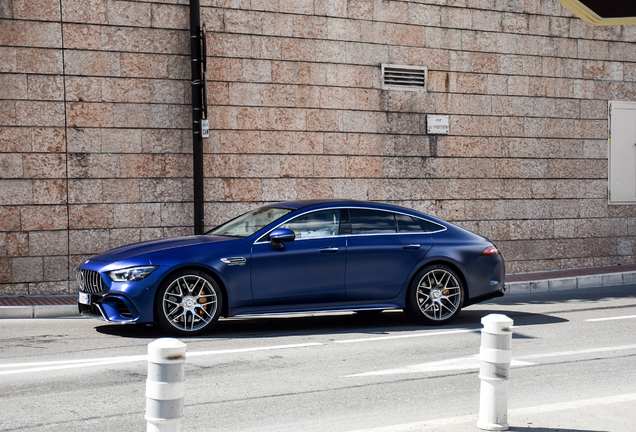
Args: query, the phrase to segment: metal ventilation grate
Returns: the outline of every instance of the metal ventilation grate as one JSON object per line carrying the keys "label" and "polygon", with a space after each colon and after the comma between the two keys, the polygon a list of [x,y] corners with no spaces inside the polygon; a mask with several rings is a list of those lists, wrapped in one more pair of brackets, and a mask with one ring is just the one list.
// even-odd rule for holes
{"label": "metal ventilation grate", "polygon": [[383,89],[420,91],[427,91],[427,67],[382,64],[382,71]]}

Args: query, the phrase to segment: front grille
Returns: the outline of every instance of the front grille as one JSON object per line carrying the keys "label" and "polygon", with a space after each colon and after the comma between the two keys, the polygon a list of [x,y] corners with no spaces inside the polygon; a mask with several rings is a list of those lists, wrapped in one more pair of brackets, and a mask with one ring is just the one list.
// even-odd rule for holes
{"label": "front grille", "polygon": [[82,269],[78,269],[77,274],[77,284],[80,291],[91,293],[98,293],[104,290],[102,278],[99,273],[94,271]]}

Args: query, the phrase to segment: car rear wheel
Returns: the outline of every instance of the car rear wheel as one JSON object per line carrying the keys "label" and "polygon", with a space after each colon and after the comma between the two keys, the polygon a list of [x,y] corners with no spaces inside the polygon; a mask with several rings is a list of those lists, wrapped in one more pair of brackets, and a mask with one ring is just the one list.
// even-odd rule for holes
{"label": "car rear wheel", "polygon": [[422,269],[413,280],[408,292],[405,311],[412,319],[424,324],[442,324],[448,322],[457,316],[462,307],[464,296],[464,289],[461,279],[452,268],[442,265],[434,265]]}
{"label": "car rear wheel", "polygon": [[156,321],[163,330],[174,335],[189,336],[200,334],[211,328],[218,320],[223,303],[223,298],[221,290],[216,282],[206,273],[196,270],[186,270],[173,275],[162,284],[157,295],[155,307]]}

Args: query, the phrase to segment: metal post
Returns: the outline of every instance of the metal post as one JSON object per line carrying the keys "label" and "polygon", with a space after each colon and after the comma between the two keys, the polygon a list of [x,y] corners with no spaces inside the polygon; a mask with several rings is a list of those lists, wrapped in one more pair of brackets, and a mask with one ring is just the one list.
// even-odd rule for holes
{"label": "metal post", "polygon": [[509,426],[507,422],[508,384],[509,373],[512,356],[511,346],[512,334],[510,328],[513,324],[513,320],[503,314],[491,314],[481,319],[483,327],[481,335],[480,360],[480,371],[479,378],[481,379],[479,419],[477,425],[480,429],[489,430],[508,430]]}
{"label": "metal post", "polygon": [[186,344],[172,338],[162,338],[148,344],[148,377],[146,387],[146,408],[147,432],[180,432],[183,413],[183,398],[185,393],[184,378]]}
{"label": "metal post", "polygon": [[201,120],[203,117],[203,95],[201,36],[200,11],[199,0],[190,0],[190,25],[191,59],[192,101],[192,116],[193,124],[192,128],[193,136],[193,183],[194,205],[194,235],[204,234],[204,177],[203,154],[203,140],[201,130]]}

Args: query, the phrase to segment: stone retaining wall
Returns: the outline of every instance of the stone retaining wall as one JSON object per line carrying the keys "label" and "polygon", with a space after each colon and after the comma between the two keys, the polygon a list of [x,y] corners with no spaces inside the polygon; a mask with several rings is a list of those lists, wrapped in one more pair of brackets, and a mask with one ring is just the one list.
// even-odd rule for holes
{"label": "stone retaining wall", "polygon": [[[412,207],[449,220],[493,239],[504,253],[510,273],[635,262],[636,250],[636,207],[607,205],[608,100],[636,100],[636,26],[592,27],[574,17],[555,0],[295,0],[202,0],[202,19],[208,30],[208,95],[211,136],[205,142],[205,222],[208,227],[268,201],[330,197],[386,201]],[[188,4],[184,1],[149,2],[104,0],[0,0],[0,294],[48,294],[73,292],[74,266],[90,255],[130,242],[191,234],[193,218]],[[428,67],[428,92],[382,90],[381,63]],[[426,114],[449,114],[450,136],[426,135]]]}

